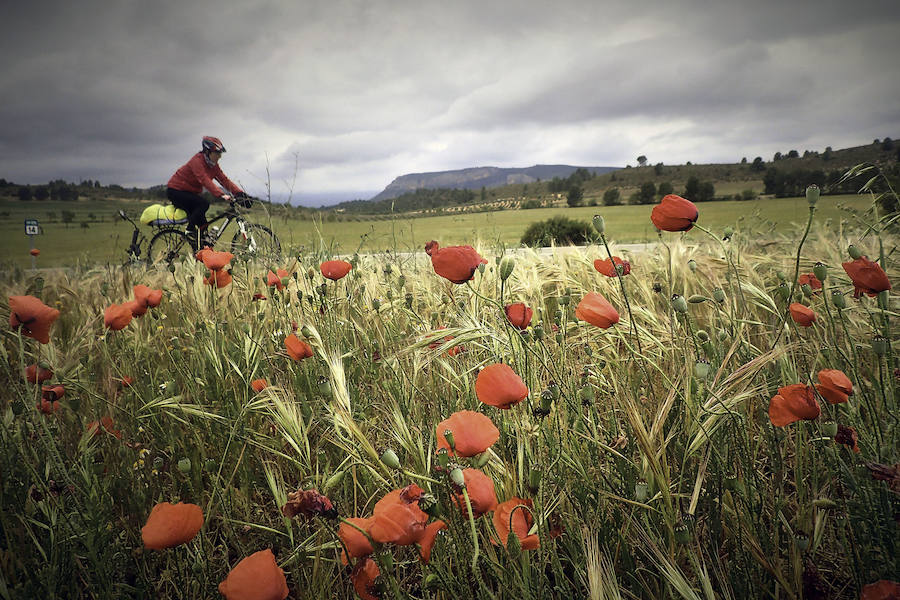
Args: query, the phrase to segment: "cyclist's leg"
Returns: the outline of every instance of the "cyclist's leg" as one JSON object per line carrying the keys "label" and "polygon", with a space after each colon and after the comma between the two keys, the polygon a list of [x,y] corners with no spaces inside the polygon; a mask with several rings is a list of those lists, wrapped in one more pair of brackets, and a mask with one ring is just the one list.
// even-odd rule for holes
{"label": "cyclist's leg", "polygon": [[206,218],[206,213],[209,207],[209,202],[200,195],[184,191],[171,188],[167,188],[167,197],[177,209],[178,208],[186,211],[188,215],[187,235],[194,249],[198,249],[200,236],[207,225]]}

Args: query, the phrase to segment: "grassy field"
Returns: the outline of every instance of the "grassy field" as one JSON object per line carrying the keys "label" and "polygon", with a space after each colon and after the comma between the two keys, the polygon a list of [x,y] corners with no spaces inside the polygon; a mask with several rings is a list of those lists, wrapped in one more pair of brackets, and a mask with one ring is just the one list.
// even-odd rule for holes
{"label": "grassy field", "polygon": [[[297,252],[325,249],[338,253],[350,254],[357,250],[372,251],[394,248],[404,251],[420,250],[428,240],[436,238],[444,245],[479,241],[516,247],[524,231],[530,223],[556,215],[588,220],[595,214],[604,215],[614,240],[621,243],[654,241],[657,234],[648,218],[652,205],[640,206],[560,208],[502,211],[409,219],[366,221],[315,222],[281,218],[269,220],[262,211],[254,211],[253,217],[275,229],[285,247]],[[6,261],[24,268],[30,266],[29,239],[24,234],[24,218],[36,218],[42,221],[44,235],[36,237],[35,244],[42,251],[37,263],[41,267],[69,266],[78,262],[120,262],[130,241],[131,226],[113,218],[117,209],[124,206],[131,215],[140,212],[134,203],[33,203],[5,202],[0,205],[0,212],[8,212],[0,224],[0,255]],[[747,229],[768,238],[777,233],[791,235],[806,218],[807,206],[804,198],[762,199],[744,202],[713,202],[700,205],[700,224],[715,230],[728,226]],[[865,196],[822,196],[818,210],[820,222],[836,228],[843,222],[853,223],[858,219],[847,209],[858,212],[870,208],[871,200]],[[73,210],[77,216],[72,224],[47,223],[44,216],[49,210],[60,214],[62,210]],[[103,223],[89,222],[87,229],[80,226],[90,213],[106,218]],[[208,214],[215,214],[215,204]]]}

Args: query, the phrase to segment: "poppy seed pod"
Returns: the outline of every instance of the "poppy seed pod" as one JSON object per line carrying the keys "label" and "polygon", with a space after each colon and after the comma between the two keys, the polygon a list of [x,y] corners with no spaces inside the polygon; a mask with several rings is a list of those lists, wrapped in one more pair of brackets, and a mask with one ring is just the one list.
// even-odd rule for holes
{"label": "poppy seed pod", "polygon": [[852,244],[848,246],[848,253],[851,258],[855,260],[860,258],[863,256],[863,252],[856,247],[856,246]]}
{"label": "poppy seed pod", "polygon": [[879,335],[874,337],[872,341],[872,348],[873,352],[879,356],[884,356],[887,352],[889,347],[889,343],[887,338]]}
{"label": "poppy seed pod", "polygon": [[383,463],[390,468],[397,470],[401,469],[401,466],[398,455],[390,448],[385,450],[382,454],[380,458]]}
{"label": "poppy seed pod", "polygon": [[818,186],[813,184],[806,188],[806,198],[809,206],[814,207],[817,203],[819,199],[820,195],[820,190]]}
{"label": "poppy seed pod", "polygon": [[708,334],[705,330],[699,329],[696,334],[698,339],[702,342],[708,341],[710,339]]}
{"label": "poppy seed pod", "polygon": [[183,473],[188,473],[191,469],[191,459],[186,457],[178,460],[177,466],[178,470]]}
{"label": "poppy seed pod", "polygon": [[701,380],[706,380],[709,374],[710,370],[710,366],[709,362],[704,360],[700,360],[695,363],[694,368],[694,373],[697,378]]}
{"label": "poppy seed pod", "polygon": [[841,309],[847,309],[846,299],[843,293],[835,289],[832,293],[832,303],[836,308]]}
{"label": "poppy seed pod", "polygon": [[634,493],[635,499],[639,502],[646,502],[648,495],[648,483],[642,480],[635,483],[634,489]]}
{"label": "poppy seed pod", "polygon": [[455,450],[455,441],[452,430],[448,429],[443,432],[444,437],[449,445],[450,450]]}
{"label": "poppy seed pod", "polygon": [[476,455],[474,466],[479,469],[485,466],[489,462],[490,458],[490,453],[486,451]]}
{"label": "poppy seed pod", "polygon": [[457,467],[453,469],[450,473],[450,478],[453,484],[458,488],[462,489],[466,487],[464,475],[461,469]]}
{"label": "poppy seed pod", "polygon": [[690,543],[691,539],[691,534],[689,529],[686,525],[682,524],[676,527],[674,531],[674,536],[676,541],[680,544],[685,545]]}
{"label": "poppy seed pod", "polygon": [[592,219],[592,224],[597,233],[601,235],[605,234],[605,223],[604,218],[600,215],[594,215]]}
{"label": "poppy seed pod", "polygon": [[687,303],[683,296],[676,294],[671,298],[672,307],[675,312],[682,313],[687,313],[688,309]]}
{"label": "poppy seed pod", "polygon": [[515,259],[510,256],[505,256],[501,261],[499,267],[499,274],[501,281],[505,281],[509,278],[513,271],[515,266]]}
{"label": "poppy seed pod", "polygon": [[447,448],[439,448],[437,452],[437,463],[440,468],[446,469],[449,464],[449,454]]}
{"label": "poppy seed pod", "polygon": [[811,298],[813,294],[812,291],[811,287],[809,284],[803,283],[805,284],[801,285],[801,289],[803,296],[807,298]]}
{"label": "poppy seed pod", "polygon": [[830,438],[836,435],[838,428],[837,423],[833,421],[827,421],[822,424],[821,431],[822,435]]}
{"label": "poppy seed pod", "polygon": [[341,483],[346,473],[347,472],[342,470],[335,473],[326,481],[323,487],[323,493],[327,494],[333,489]]}
{"label": "poppy seed pod", "polygon": [[687,263],[688,269],[692,272],[696,272],[697,268],[697,264],[695,260],[694,259],[690,259]]}
{"label": "poppy seed pod", "polygon": [[823,282],[827,279],[827,266],[820,262],[817,262],[813,268],[813,272],[817,279]]}

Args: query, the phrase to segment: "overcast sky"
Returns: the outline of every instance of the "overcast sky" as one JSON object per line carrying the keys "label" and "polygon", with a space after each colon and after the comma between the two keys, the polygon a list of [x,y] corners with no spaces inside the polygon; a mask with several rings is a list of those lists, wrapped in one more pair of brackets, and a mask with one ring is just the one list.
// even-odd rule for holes
{"label": "overcast sky", "polygon": [[900,0],[763,0],[573,1],[406,0],[89,0],[50,2],[4,2],[0,12],[0,177],[19,183],[39,183],[58,178],[142,186],[161,184],[198,149],[202,135],[218,135],[229,149],[220,166],[251,193],[264,194],[268,168],[273,194],[286,195],[293,179],[294,195],[315,206],[325,200],[371,197],[400,174],[480,166],[521,167],[544,163],[622,167],[644,153],[651,163],[730,162],[787,151],[860,145],[885,136],[900,137]]}

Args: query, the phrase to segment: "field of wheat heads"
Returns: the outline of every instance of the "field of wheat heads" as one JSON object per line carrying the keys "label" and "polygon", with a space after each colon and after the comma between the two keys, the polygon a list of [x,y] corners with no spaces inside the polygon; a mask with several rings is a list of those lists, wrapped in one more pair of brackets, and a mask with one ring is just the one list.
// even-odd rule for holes
{"label": "field of wheat heads", "polygon": [[670,598],[897,598],[900,567],[900,449],[894,281],[898,238],[874,208],[833,229],[816,220],[812,190],[809,224],[772,244],[770,231],[703,229],[703,209],[672,196],[646,213],[660,231],[656,245],[630,256],[605,243],[610,225],[595,217],[600,243],[550,254],[442,244],[438,231],[424,253],[351,256],[287,255],[281,264],[253,264],[211,249],[168,269],[132,268],[31,272],[10,268],[2,273],[2,400],[0,404],[0,599],[39,598],[415,599]]}

